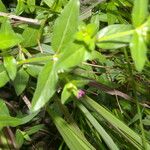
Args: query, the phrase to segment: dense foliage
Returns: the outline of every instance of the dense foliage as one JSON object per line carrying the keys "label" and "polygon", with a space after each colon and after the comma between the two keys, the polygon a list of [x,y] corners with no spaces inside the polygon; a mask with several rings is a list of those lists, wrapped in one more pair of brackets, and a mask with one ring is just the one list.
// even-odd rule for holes
{"label": "dense foliage", "polygon": [[0,149],[31,149],[88,150],[100,149],[105,150],[150,150],[150,145],[150,71],[149,53],[150,43],[150,19],[149,10],[150,6],[148,0],[45,0],[0,0],[0,104]]}

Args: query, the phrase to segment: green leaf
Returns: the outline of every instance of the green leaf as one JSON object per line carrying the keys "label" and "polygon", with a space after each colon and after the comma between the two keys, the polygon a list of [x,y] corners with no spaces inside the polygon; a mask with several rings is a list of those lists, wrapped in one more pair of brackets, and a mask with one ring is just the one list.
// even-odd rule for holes
{"label": "green leaf", "polygon": [[94,50],[95,46],[95,39],[94,34],[95,36],[97,28],[96,24],[91,23],[86,26],[85,24],[81,24],[79,27],[79,31],[76,33],[75,37],[77,41],[83,41],[86,45],[86,47],[87,45],[89,50]]}
{"label": "green leaf", "polygon": [[0,116],[6,115],[9,116],[9,111],[5,103],[1,98],[0,101]]}
{"label": "green leaf", "polygon": [[4,67],[3,64],[0,64],[0,87],[3,87],[9,80],[9,76],[8,78],[7,72],[6,72]]}
{"label": "green leaf", "polygon": [[2,128],[8,126],[14,127],[24,124],[28,122],[36,116],[38,112],[34,112],[36,113],[33,113],[21,118],[12,117],[7,115],[6,115],[1,116],[0,114],[0,121],[1,119],[0,124],[0,128]]}
{"label": "green leaf", "polygon": [[15,33],[12,28],[10,22],[7,20],[5,20],[2,24],[0,30],[0,48],[1,50],[10,48],[18,44],[23,40],[21,35]]}
{"label": "green leaf", "polygon": [[9,144],[7,135],[5,134],[3,130],[0,129],[0,138],[1,144],[1,148],[9,150],[7,149],[10,149],[10,144]]}
{"label": "green leaf", "polygon": [[147,48],[147,47],[143,38],[141,31],[138,31],[138,30],[134,32],[132,40],[130,44],[131,54],[133,60],[135,64],[135,66],[138,71],[142,71],[142,70],[147,59],[147,54],[146,56]]}
{"label": "green leaf", "polygon": [[56,89],[56,85],[58,80],[58,76],[57,75],[54,66],[55,68],[55,64],[52,63],[54,62],[49,61],[44,67],[40,73],[38,79],[37,87],[36,88],[32,101],[32,106],[31,110],[34,111],[38,110],[39,109],[45,105],[53,95],[55,93]]}
{"label": "green leaf", "polygon": [[66,70],[72,67],[74,67],[78,65],[83,61],[88,59],[90,57],[87,55],[88,53],[86,50],[85,46],[82,44],[74,43],[70,43],[64,50],[60,55],[56,64],[57,69],[60,70]]}
{"label": "green leaf", "polygon": [[4,66],[11,80],[14,80],[16,76],[17,70],[17,64],[15,58],[12,56],[6,56],[4,57],[3,58],[4,62]]}
{"label": "green leaf", "polygon": [[65,85],[65,87],[63,89],[61,96],[61,100],[62,104],[65,104],[66,103],[68,99],[71,95],[72,94],[71,91],[68,90],[67,85]]}
{"label": "green leaf", "polygon": [[3,0],[0,0],[0,11],[3,12],[7,12],[7,10],[5,6],[2,1]]}
{"label": "green leaf", "polygon": [[55,1],[56,0],[43,0],[43,4],[44,3],[50,7],[50,9],[53,5]]}
{"label": "green leaf", "polygon": [[125,46],[130,42],[131,38],[131,36],[130,36],[133,32],[132,27],[131,25],[117,24],[113,25],[111,25],[104,28],[98,32],[97,37],[97,46],[104,49],[115,49],[120,48]]}
{"label": "green leaf", "polygon": [[132,12],[132,21],[134,26],[137,27],[141,25],[145,20],[148,14],[148,0],[134,0],[134,4]]}
{"label": "green leaf", "polygon": [[28,26],[30,27],[26,27],[22,35],[24,39],[22,43],[22,46],[25,47],[31,47],[37,45],[37,44],[39,37],[39,33],[40,35],[39,30],[39,29],[32,27]]}
{"label": "green leaf", "polygon": [[28,64],[26,71],[29,72],[27,73],[36,78],[37,78],[43,67],[44,66],[36,65]]}
{"label": "green leaf", "polygon": [[112,24],[113,24],[117,21],[117,17],[119,17],[114,14],[117,12],[117,8],[114,2],[112,1],[113,2],[109,2],[107,6],[107,20],[109,25]]}
{"label": "green leaf", "polygon": [[[114,126],[117,130],[118,131],[130,142],[138,149],[142,149],[143,145],[141,137],[131,129],[125,124],[117,118],[110,112],[96,102],[90,98],[86,96],[81,102],[87,107],[90,109],[91,109],[95,112],[96,112],[109,122],[112,126]],[[147,148],[150,149],[150,145],[146,141]]]}
{"label": "green leaf", "polygon": [[61,100],[62,104],[65,104],[70,96],[71,96],[73,92],[77,91],[77,87],[72,83],[70,82],[66,84],[63,89],[61,96]]}
{"label": "green leaf", "polygon": [[100,18],[99,20],[100,16],[99,18],[100,15],[98,14],[94,14],[96,15],[92,15],[91,18],[90,23],[91,23],[95,24],[96,28],[95,32],[96,31],[98,31],[100,26]]}
{"label": "green leaf", "polygon": [[61,135],[69,148],[69,149],[74,150],[95,150],[95,148],[83,137],[79,134],[77,133],[79,132],[73,125],[68,123],[61,117],[51,109],[49,108],[48,107],[48,112],[49,114],[52,118],[54,122],[54,123],[56,126]]}
{"label": "green leaf", "polygon": [[106,55],[104,55],[97,51],[92,51],[90,59],[92,60],[97,59],[99,62],[104,63],[107,61],[107,60],[105,56]]}
{"label": "green leaf", "polygon": [[107,133],[104,129],[99,123],[92,115],[86,108],[87,107],[84,107],[81,103],[80,104],[77,100],[76,103],[79,108],[83,113],[85,116],[97,131],[103,139],[108,147],[109,147],[110,150],[119,150],[117,146],[114,142],[113,140]]}
{"label": "green leaf", "polygon": [[38,124],[40,125],[36,125],[32,127],[31,127],[25,131],[28,135],[31,135],[37,132],[43,128],[45,126],[42,124]]}
{"label": "green leaf", "polygon": [[28,74],[22,67],[17,73],[16,77],[13,83],[15,90],[17,95],[20,95],[25,89],[27,85],[29,79],[29,75]]}
{"label": "green leaf", "polygon": [[60,16],[56,21],[54,25],[54,27],[52,39],[52,46],[53,50],[57,51],[58,52],[62,50],[71,40],[73,40],[74,35],[77,30],[78,24],[79,8],[79,1],[77,0],[70,0],[64,9]]}
{"label": "green leaf", "polygon": [[147,126],[150,126],[150,115],[148,119],[148,117],[142,120],[143,124]]}
{"label": "green leaf", "polygon": [[17,3],[16,10],[15,14],[18,15],[22,14],[24,12],[25,8],[24,0],[17,0]]}
{"label": "green leaf", "polygon": [[33,12],[34,12],[35,8],[35,0],[27,0],[27,4],[30,11]]}
{"label": "green leaf", "polygon": [[17,129],[15,136],[17,147],[18,149],[23,145],[24,141],[24,136],[21,130]]}

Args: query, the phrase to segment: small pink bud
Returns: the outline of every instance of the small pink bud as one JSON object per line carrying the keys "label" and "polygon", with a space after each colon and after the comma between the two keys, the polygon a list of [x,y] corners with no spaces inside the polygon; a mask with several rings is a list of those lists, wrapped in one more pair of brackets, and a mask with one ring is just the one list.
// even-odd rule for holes
{"label": "small pink bud", "polygon": [[85,95],[85,92],[82,90],[78,90],[77,97],[77,99],[79,99]]}

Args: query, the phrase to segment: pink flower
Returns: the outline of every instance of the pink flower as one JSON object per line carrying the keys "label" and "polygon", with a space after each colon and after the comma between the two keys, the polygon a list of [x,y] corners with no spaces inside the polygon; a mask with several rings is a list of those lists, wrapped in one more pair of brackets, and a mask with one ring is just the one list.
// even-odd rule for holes
{"label": "pink flower", "polygon": [[85,95],[85,92],[82,90],[78,90],[77,97],[77,99],[79,99]]}

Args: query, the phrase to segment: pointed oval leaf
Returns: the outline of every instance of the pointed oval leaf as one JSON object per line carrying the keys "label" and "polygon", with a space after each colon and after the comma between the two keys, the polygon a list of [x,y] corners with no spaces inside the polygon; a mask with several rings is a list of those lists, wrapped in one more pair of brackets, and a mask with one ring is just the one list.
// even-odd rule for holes
{"label": "pointed oval leaf", "polygon": [[22,43],[22,46],[25,47],[31,47],[36,45],[38,41],[39,37],[39,29],[31,27],[26,27],[22,35],[22,36],[24,39]]}
{"label": "pointed oval leaf", "polygon": [[69,91],[68,90],[66,85],[63,89],[61,96],[61,100],[62,104],[65,104],[70,96],[71,96],[72,93]]}
{"label": "pointed oval leaf", "polygon": [[9,78],[5,69],[3,65],[4,64],[0,64],[0,87],[3,87],[9,80]]}
{"label": "pointed oval leaf", "polygon": [[5,67],[8,74],[11,80],[14,80],[16,76],[17,70],[17,64],[15,58],[12,56],[6,56],[2,59],[4,59],[4,67]]}
{"label": "pointed oval leaf", "polygon": [[142,35],[141,31],[137,31],[137,32],[135,31],[133,35],[132,41],[131,41],[130,45],[131,55],[133,60],[135,64],[135,66],[138,71],[142,71],[142,70],[147,59],[147,54],[146,56],[147,51],[147,47]]}
{"label": "pointed oval leaf", "polygon": [[10,22],[7,20],[5,20],[2,24],[0,30],[0,48],[1,50],[10,48],[20,43],[23,39],[21,35],[15,33],[12,28]]}
{"label": "pointed oval leaf", "polygon": [[42,2],[44,3],[51,8],[53,5],[55,1],[56,0],[43,0]]}
{"label": "pointed oval leaf", "polygon": [[18,15],[22,14],[24,12],[26,5],[25,7],[24,0],[17,0],[17,3],[16,10],[15,14]]}
{"label": "pointed oval leaf", "polygon": [[[111,25],[104,28],[98,32],[97,37],[97,46],[104,49],[115,49],[126,46],[130,41],[131,37],[130,34],[132,33],[132,26],[130,25],[118,24],[114,24],[116,25]],[[131,29],[131,33],[130,32]]]}
{"label": "pointed oval leaf", "polygon": [[134,0],[134,4],[132,12],[132,20],[133,24],[135,27],[139,26],[143,23],[146,18],[148,14],[148,0]]}
{"label": "pointed oval leaf", "polygon": [[39,75],[38,80],[37,86],[32,100],[32,106],[31,110],[34,111],[38,110],[46,104],[53,95],[54,94],[56,90],[56,86],[58,79],[58,77],[54,68],[55,64],[54,65],[51,61],[47,63],[42,70]]}
{"label": "pointed oval leaf", "polygon": [[35,8],[35,0],[27,0],[27,4],[30,11],[33,12],[34,12]]}
{"label": "pointed oval leaf", "polygon": [[7,10],[5,6],[2,1],[3,0],[0,0],[0,11],[3,12],[7,12]]}
{"label": "pointed oval leaf", "polygon": [[18,150],[20,147],[21,149],[21,147],[24,142],[24,137],[22,131],[19,129],[16,130],[15,138]]}
{"label": "pointed oval leaf", "polygon": [[24,131],[29,135],[31,135],[37,132],[43,128],[44,126],[44,124],[40,124],[33,126],[26,130]]}
{"label": "pointed oval leaf", "polygon": [[0,100],[0,114],[1,116],[6,115],[7,116],[8,115],[9,117],[9,111],[5,103],[1,98]]}
{"label": "pointed oval leaf", "polygon": [[85,46],[82,44],[75,43],[71,43],[64,49],[63,53],[60,54],[60,57],[56,65],[57,69],[60,70],[66,70],[72,67],[74,67],[78,65],[83,61],[88,59],[89,58],[87,54],[89,53],[86,50]]}
{"label": "pointed oval leaf", "polygon": [[29,79],[29,75],[28,74],[22,67],[17,73],[16,77],[13,83],[15,90],[17,95],[20,95],[25,89],[27,85]]}
{"label": "pointed oval leaf", "polygon": [[65,47],[73,38],[74,35],[77,30],[78,23],[79,9],[79,1],[77,0],[70,0],[64,9],[62,13],[58,19],[57,19],[55,23],[54,28],[52,39],[52,46],[53,50],[58,51],[59,51]]}
{"label": "pointed oval leaf", "polygon": [[72,83],[70,82],[66,84],[65,85],[62,92],[61,96],[61,100],[62,104],[65,104],[70,96],[72,95],[73,91],[76,91],[77,89],[77,87]]}
{"label": "pointed oval leaf", "polygon": [[43,66],[38,65],[34,65],[30,64],[29,66],[28,64],[26,71],[29,72],[27,73],[33,77],[37,78],[39,74],[43,67]]}

